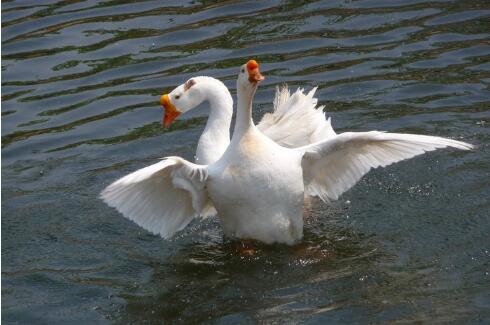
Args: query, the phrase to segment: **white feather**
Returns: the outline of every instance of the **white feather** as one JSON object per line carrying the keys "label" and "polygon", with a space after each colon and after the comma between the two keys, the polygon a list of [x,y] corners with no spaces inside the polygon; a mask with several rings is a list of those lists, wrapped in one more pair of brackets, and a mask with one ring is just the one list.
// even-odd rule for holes
{"label": "white feather", "polygon": [[408,134],[386,133],[375,131],[369,132],[349,132],[340,134],[333,138],[297,149],[305,152],[302,160],[305,189],[306,194],[319,196],[325,201],[334,200],[358,182],[360,178],[368,172],[371,168],[382,167],[440,148],[449,147],[465,150],[473,149],[472,145],[459,141],[439,137]]}
{"label": "white feather", "polygon": [[155,234],[160,234],[163,238],[168,238],[183,228],[194,218],[199,217],[205,208],[209,211],[214,210],[207,197],[204,187],[207,176],[207,166],[196,165],[178,157],[168,157],[163,160],[150,166],[138,170],[116,181],[103,190],[100,196],[108,205],[115,208],[126,217],[145,229]]}
{"label": "white feather", "polygon": [[291,95],[286,84],[281,88],[277,87],[273,108],[273,112],[265,114],[257,126],[258,129],[275,142],[285,147],[292,148],[302,146],[335,136],[335,132],[332,128],[330,118],[326,119],[324,112],[323,113],[324,106],[317,107],[317,99],[313,97],[317,89],[317,86],[305,94],[301,88]]}

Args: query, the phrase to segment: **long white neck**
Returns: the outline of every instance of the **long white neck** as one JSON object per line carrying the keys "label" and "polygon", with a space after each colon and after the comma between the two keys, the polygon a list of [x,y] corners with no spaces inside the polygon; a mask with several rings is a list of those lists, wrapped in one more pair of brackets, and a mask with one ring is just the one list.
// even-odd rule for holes
{"label": "long white neck", "polygon": [[252,118],[252,100],[256,91],[257,87],[251,87],[246,89],[242,89],[238,84],[237,86],[237,113],[234,131],[232,141],[241,139],[244,134],[250,129],[255,127]]}
{"label": "long white neck", "polygon": [[199,80],[197,84],[202,88],[202,92],[205,96],[205,101],[207,100],[210,106],[210,112],[205,129],[200,138],[198,143],[195,160],[199,164],[210,164],[216,162],[224,153],[230,142],[230,127],[233,111],[233,100],[226,86],[220,81],[216,79],[208,77],[199,77],[203,80]]}

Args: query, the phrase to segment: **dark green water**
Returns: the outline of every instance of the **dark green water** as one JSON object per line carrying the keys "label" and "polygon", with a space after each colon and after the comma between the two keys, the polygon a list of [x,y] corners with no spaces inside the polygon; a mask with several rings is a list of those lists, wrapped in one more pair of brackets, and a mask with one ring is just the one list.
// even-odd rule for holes
{"label": "dark green water", "polygon": [[[2,1],[2,321],[6,323],[156,323],[395,324],[489,323],[490,315],[490,90],[490,4],[485,1],[405,1],[401,0],[253,2],[169,1],[32,1]],[[332,118],[337,131],[382,130],[436,135],[464,140],[479,146],[474,152],[443,150],[372,172],[331,207],[314,200],[305,228],[305,248],[261,247],[254,257],[238,257],[229,243],[223,241],[218,221],[196,222],[170,242],[147,233],[98,200],[96,195],[114,179],[156,161],[159,156],[176,155],[191,159],[205,122],[206,108],[195,110],[166,132],[160,126],[159,95],[195,75],[220,77],[234,91],[237,66],[255,57],[267,77],[256,97],[255,119],[270,109],[275,86],[286,81],[291,86],[319,86],[318,97]]]}

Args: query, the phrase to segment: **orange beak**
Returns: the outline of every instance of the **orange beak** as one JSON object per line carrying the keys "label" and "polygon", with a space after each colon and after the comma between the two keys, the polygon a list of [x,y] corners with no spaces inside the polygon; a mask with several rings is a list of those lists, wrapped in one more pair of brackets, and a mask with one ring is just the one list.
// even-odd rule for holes
{"label": "orange beak", "polygon": [[177,109],[171,102],[169,97],[168,94],[166,94],[160,97],[160,103],[164,108],[165,110],[163,122],[163,126],[166,128],[170,126],[173,121],[182,113],[177,110]]}
{"label": "orange beak", "polygon": [[259,64],[254,60],[249,60],[247,63],[247,68],[249,75],[249,81],[253,83],[259,82],[265,79],[263,75],[260,73],[259,68]]}

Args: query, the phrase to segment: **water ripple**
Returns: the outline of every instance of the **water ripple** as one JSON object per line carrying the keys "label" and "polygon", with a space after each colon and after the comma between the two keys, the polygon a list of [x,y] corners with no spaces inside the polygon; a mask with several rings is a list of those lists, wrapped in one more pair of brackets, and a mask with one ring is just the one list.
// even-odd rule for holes
{"label": "water ripple", "polygon": [[[130,321],[237,323],[241,322],[390,323],[421,320],[431,322],[429,307],[450,322],[475,321],[489,303],[478,287],[483,287],[488,256],[479,256],[483,246],[488,245],[488,197],[489,153],[490,51],[488,21],[490,9],[487,1],[427,0],[301,1],[91,1],[2,1],[2,229],[3,293],[6,297],[1,320],[25,322],[61,322],[73,311],[78,322]],[[234,95],[237,67],[252,57],[260,61],[267,78],[257,93],[254,119],[271,109],[275,86],[287,82],[292,88],[319,86],[317,95],[338,130],[380,130],[434,134],[476,143],[480,150],[469,154],[442,152],[394,166],[386,171],[375,171],[344,196],[352,205],[341,202],[329,208],[319,203],[312,208],[312,221],[307,223],[304,248],[264,247],[255,259],[238,259],[223,239],[216,221],[194,224],[173,241],[164,241],[140,231],[115,213],[111,215],[96,197],[104,184],[161,156],[175,154],[191,159],[205,123],[205,108],[186,115],[167,131],[160,127],[159,96],[195,75],[209,75],[222,79]],[[457,309],[451,296],[459,298]]]}

